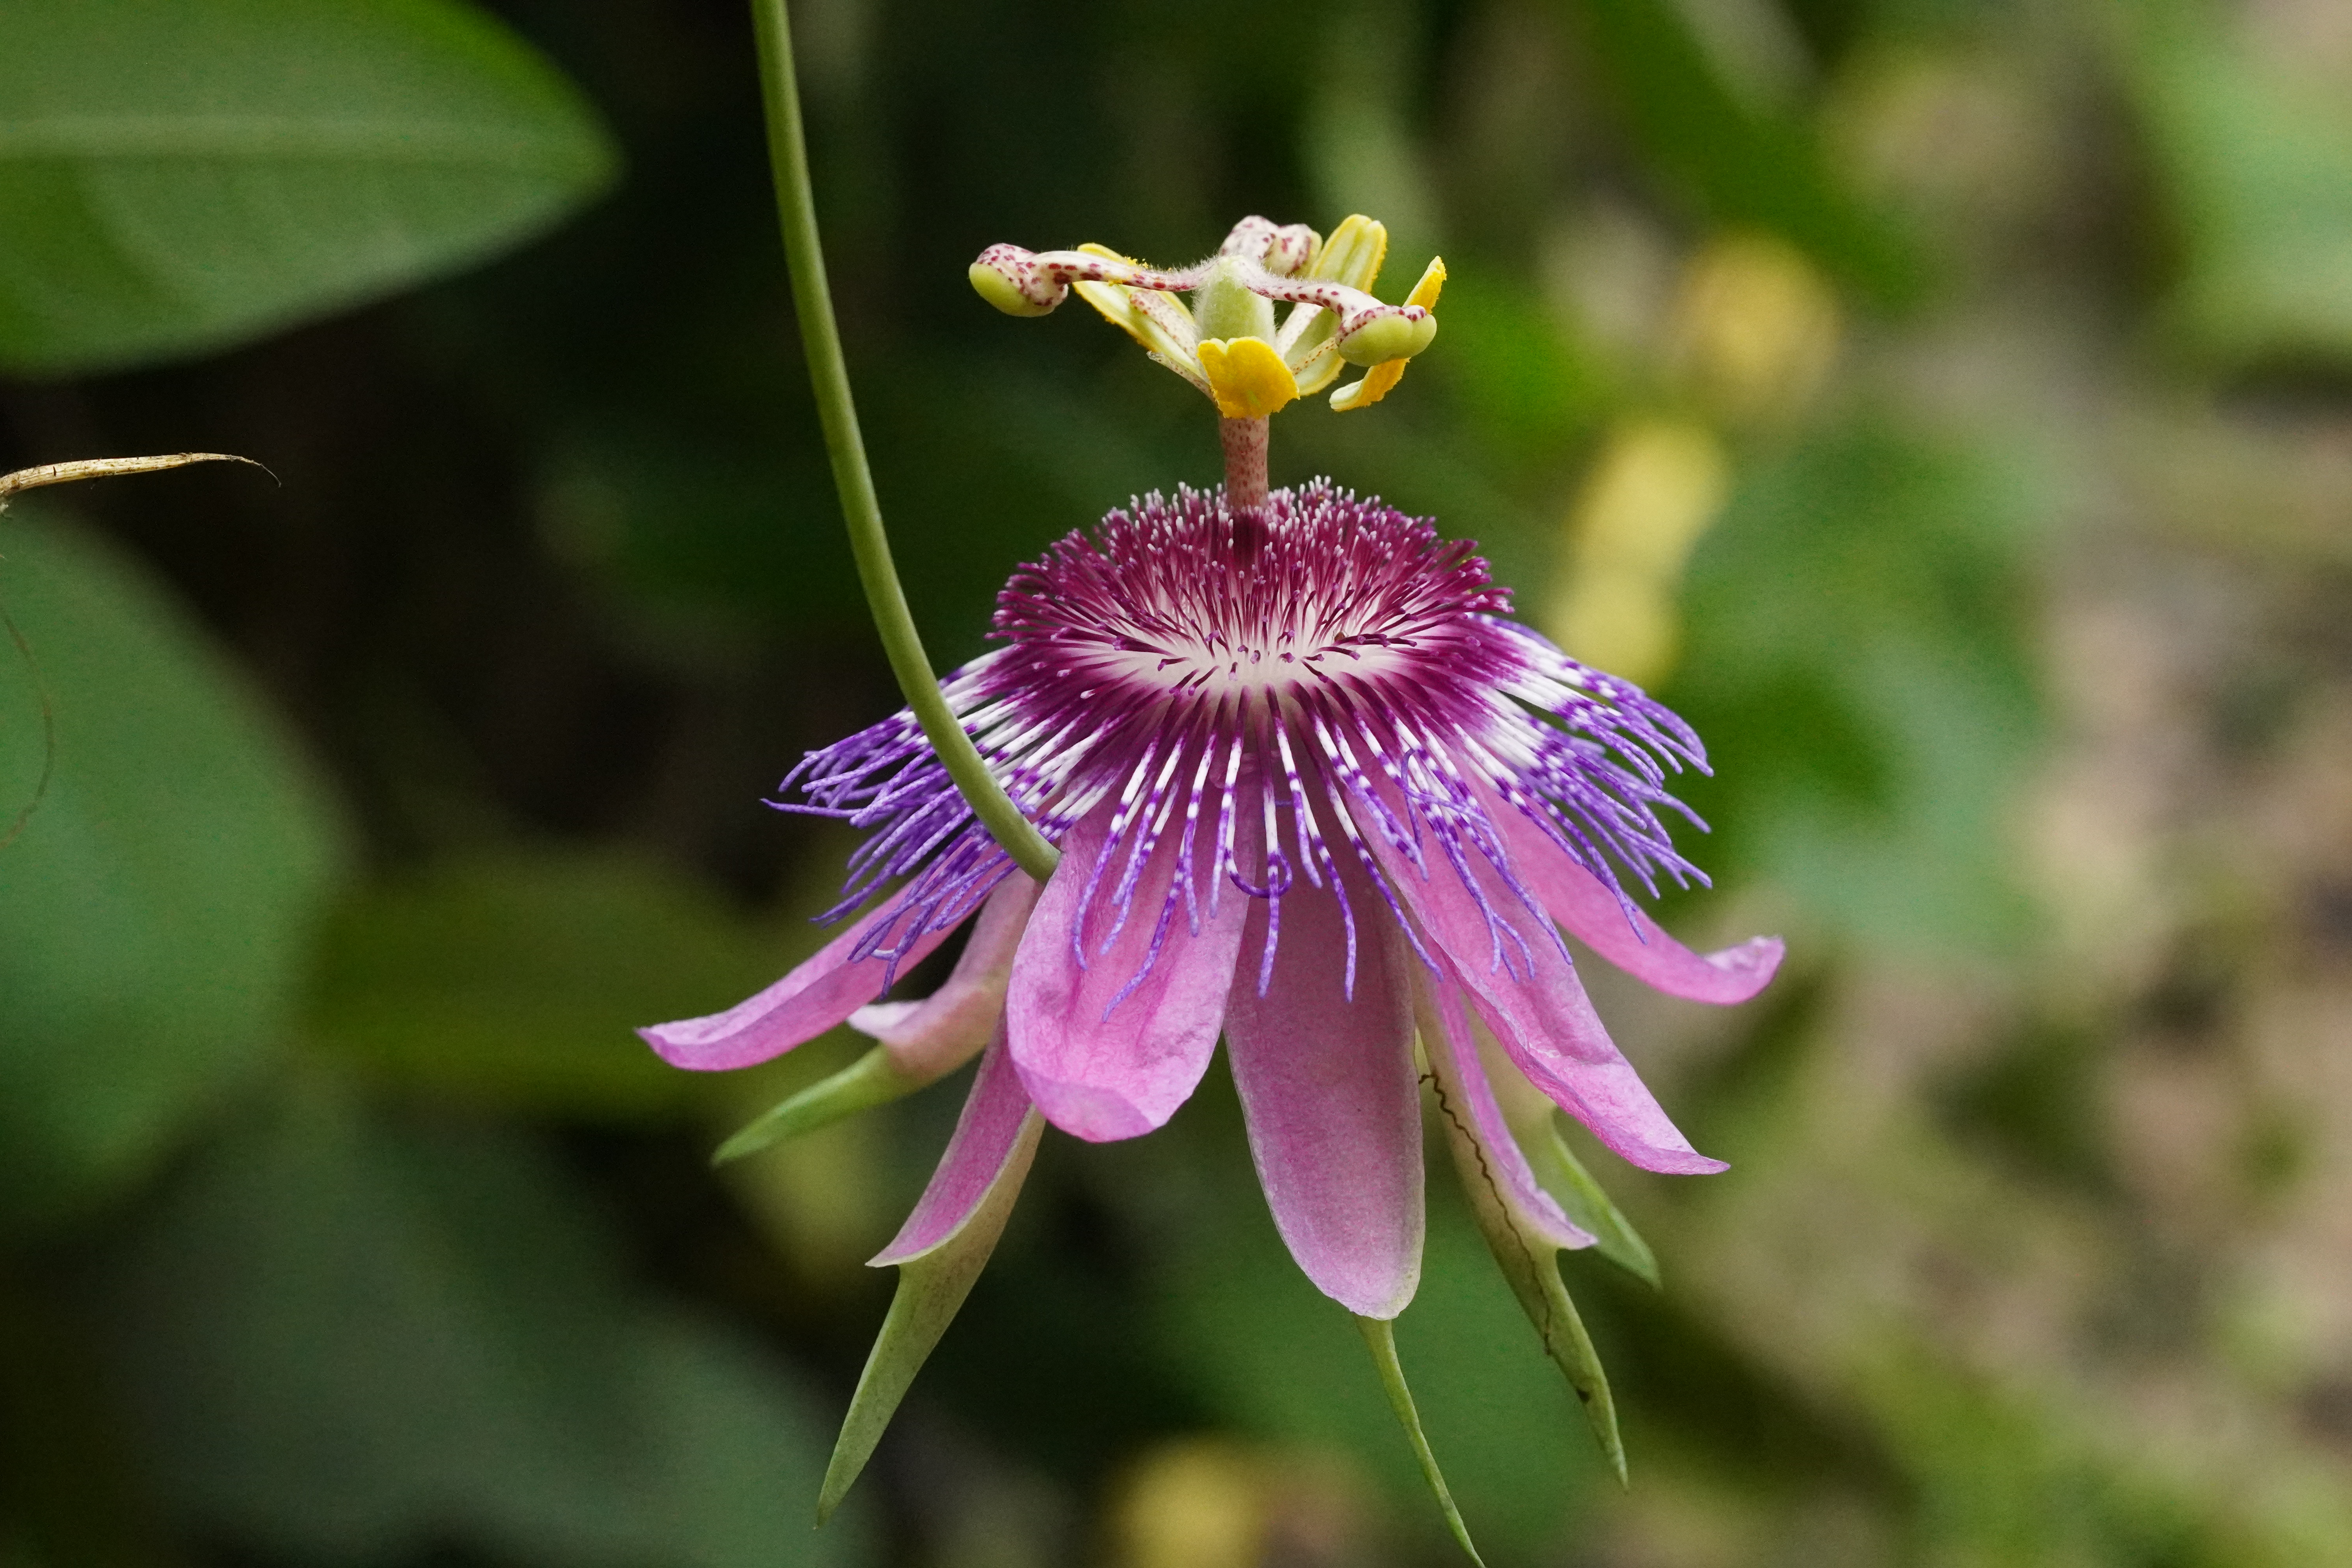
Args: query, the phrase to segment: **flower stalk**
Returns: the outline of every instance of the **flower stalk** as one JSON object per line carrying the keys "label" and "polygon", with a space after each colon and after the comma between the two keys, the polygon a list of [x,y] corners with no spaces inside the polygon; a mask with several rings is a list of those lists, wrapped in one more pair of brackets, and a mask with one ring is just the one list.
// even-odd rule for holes
{"label": "flower stalk", "polygon": [[1269,419],[1263,416],[1252,418],[1220,418],[1219,426],[1225,468],[1227,496],[1236,513],[1255,515],[1263,508],[1268,495],[1267,461],[1269,440]]}
{"label": "flower stalk", "polygon": [[1403,1431],[1452,1536],[1477,1568],[1486,1568],[1444,1478],[1424,1430],[1395,1348],[1393,1321],[1354,1315],[1355,1321],[1369,1348],[1393,1414]]}
{"label": "flower stalk", "polygon": [[1041,883],[1052,874],[1059,855],[1018,809],[997,783],[943,695],[920,638],[898,575],[859,427],[821,249],[791,41],[786,0],[752,0],[764,110],[781,228],[794,307],[826,447],[860,580],[894,675],[927,740],[977,817],[1021,868]]}

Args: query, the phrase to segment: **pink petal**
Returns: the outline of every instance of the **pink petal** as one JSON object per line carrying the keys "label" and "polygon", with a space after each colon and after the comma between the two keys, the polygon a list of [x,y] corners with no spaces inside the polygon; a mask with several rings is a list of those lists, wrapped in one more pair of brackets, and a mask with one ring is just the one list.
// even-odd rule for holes
{"label": "pink petal", "polygon": [[1347,937],[1338,898],[1302,881],[1280,900],[1278,941],[1268,990],[1258,994],[1258,961],[1268,923],[1265,901],[1253,899],[1225,1016],[1228,1058],[1244,1108],[1254,1160],[1278,1230],[1300,1268],[1318,1289],[1360,1317],[1393,1319],[1412,1299],[1418,1282],[1423,1234],[1423,1152],[1408,986],[1410,958],[1386,904],[1360,873],[1348,888],[1358,932],[1353,999],[1344,992]]}
{"label": "pink petal", "polygon": [[[769,1059],[834,1027],[882,990],[892,968],[888,959],[877,954],[852,962],[850,954],[864,935],[898,910],[896,898],[862,919],[774,984],[723,1013],[642,1028],[637,1032],[671,1066],[698,1070],[730,1070]],[[927,932],[907,946],[897,961],[901,973],[937,947],[950,933],[950,928]]]}
{"label": "pink petal", "polygon": [[1446,1115],[1468,1114],[1468,1126],[1480,1144],[1490,1173],[1497,1179],[1503,1202],[1538,1237],[1557,1247],[1580,1248],[1593,1245],[1596,1238],[1570,1220],[1556,1200],[1537,1180],[1498,1103],[1480,1054],[1463,990],[1444,978],[1423,971],[1418,978],[1417,1000],[1423,1021],[1423,1049],[1445,1052],[1453,1071],[1444,1077],[1459,1084],[1465,1106],[1443,1105]]}
{"label": "pink petal", "polygon": [[1605,1031],[1571,965],[1541,919],[1513,893],[1486,858],[1465,847],[1465,861],[1493,910],[1517,934],[1502,936],[1505,963],[1496,963],[1487,914],[1444,854],[1435,831],[1423,832],[1427,876],[1375,833],[1365,834],[1386,875],[1435,949],[1449,977],[1468,993],[1477,1016],[1492,1029],[1514,1063],[1556,1102],[1592,1130],[1601,1142],[1639,1167],[1671,1173],[1708,1173],[1727,1167],[1697,1153],[1668,1119]]}
{"label": "pink petal", "polygon": [[1016,871],[991,895],[951,974],[939,991],[920,1002],[873,1004],[849,1015],[850,1026],[883,1043],[893,1064],[910,1077],[928,1083],[956,1068],[988,1044],[1001,1021],[1015,950],[1040,891],[1036,882]]}
{"label": "pink petal", "polygon": [[1702,955],[1685,948],[1638,910],[1630,914],[1611,889],[1516,807],[1491,798],[1487,809],[1501,829],[1517,876],[1555,920],[1612,963],[1663,993],[1693,1001],[1727,1005],[1748,1001],[1772,979],[1785,948],[1779,938],[1758,937],[1738,946]]}
{"label": "pink petal", "polygon": [[[1116,801],[1098,808],[1072,830],[1018,949],[1008,997],[1011,1049],[1029,1092],[1048,1120],[1075,1135],[1096,1142],[1137,1136],[1161,1126],[1197,1086],[1215,1044],[1250,900],[1228,884],[1218,890],[1214,912],[1209,907],[1211,881],[1216,875],[1209,845],[1196,843],[1194,868],[1202,929],[1193,934],[1181,893],[1164,933],[1160,929],[1181,838],[1181,817],[1161,838],[1139,877],[1129,917],[1107,952],[1100,946],[1118,918],[1112,892],[1126,870],[1127,846],[1118,845],[1097,883],[1095,875]],[[1147,974],[1129,991],[1158,935],[1159,950]],[[1073,950],[1074,931],[1086,941],[1084,966]]]}
{"label": "pink petal", "polygon": [[928,999],[912,999],[867,1004],[854,1010],[846,1020],[852,1028],[878,1041],[901,1026],[926,1006]]}
{"label": "pink petal", "polygon": [[1030,1101],[1022,1086],[1000,1032],[983,1055],[951,1140],[929,1184],[898,1235],[883,1251],[868,1261],[872,1268],[906,1263],[944,1243],[972,1215],[1008,1162],[1021,1155],[1032,1121]]}

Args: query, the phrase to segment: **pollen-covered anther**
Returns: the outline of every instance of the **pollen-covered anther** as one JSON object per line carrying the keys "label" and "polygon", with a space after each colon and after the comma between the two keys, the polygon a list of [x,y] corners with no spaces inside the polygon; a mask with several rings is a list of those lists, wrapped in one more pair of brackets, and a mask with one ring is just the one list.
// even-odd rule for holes
{"label": "pollen-covered anther", "polygon": [[1334,344],[1339,356],[1352,364],[1368,367],[1390,361],[1412,358],[1428,347],[1437,331],[1434,313],[1419,306],[1380,306],[1353,314],[1342,324]]}
{"label": "pollen-covered anther", "polygon": [[1068,295],[1068,284],[1045,277],[1039,268],[1035,254],[1007,243],[989,246],[968,269],[968,278],[980,296],[1003,312],[1020,317],[1035,317],[1052,312]]}
{"label": "pollen-covered anther", "polygon": [[[1435,333],[1434,310],[1447,273],[1441,258],[1432,259],[1396,316],[1411,322],[1415,312],[1426,314],[1426,321],[1413,321],[1409,334],[1384,326],[1360,346],[1368,352],[1388,346],[1381,337],[1393,333],[1414,344],[1411,353],[1426,347]],[[1381,401],[1402,379],[1410,353],[1373,358],[1364,377],[1331,395],[1331,407],[1341,412],[1358,410]],[[1341,357],[1356,358],[1341,346]]]}
{"label": "pollen-covered anther", "polygon": [[1236,257],[1259,265],[1276,278],[1295,277],[1311,267],[1322,247],[1321,236],[1307,225],[1276,226],[1263,216],[1253,216],[1239,221],[1220,247],[1219,255]]}

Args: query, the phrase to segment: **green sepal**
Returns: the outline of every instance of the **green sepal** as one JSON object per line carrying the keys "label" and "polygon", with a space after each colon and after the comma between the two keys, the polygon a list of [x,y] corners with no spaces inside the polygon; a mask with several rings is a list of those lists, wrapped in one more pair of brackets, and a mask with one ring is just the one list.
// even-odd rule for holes
{"label": "green sepal", "polygon": [[1392,1321],[1359,1316],[1354,1319],[1369,1347],[1391,1408],[1412,1449],[1426,1481],[1441,1509],[1451,1533],[1474,1563],[1485,1568],[1435,1459],[1402,1369],[1394,1342]]}
{"label": "green sepal", "polygon": [[1562,1134],[1559,1111],[1551,1110],[1538,1128],[1515,1129],[1538,1183],[1558,1201],[1571,1222],[1596,1237],[1596,1251],[1656,1289],[1663,1289],[1657,1260],[1652,1249],[1568,1145]]}
{"label": "green sepal", "polygon": [[1033,1107],[1025,1117],[1013,1148],[984,1194],[961,1226],[931,1249],[902,1261],[895,1296],[858,1383],[822,1483],[817,1509],[819,1525],[827,1521],[864,1468],[913,1379],[961,1308],[999,1240],[1032,1162],[1044,1122]]}
{"label": "green sepal", "polygon": [[[1622,1486],[1630,1484],[1624,1450],[1605,1371],[1559,1275],[1556,1247],[1518,1220],[1492,1177],[1490,1161],[1463,1117],[1449,1113],[1441,1118],[1464,1191],[1489,1249],[1538,1334],[1544,1351],[1566,1377]],[[1426,1053],[1443,1099],[1458,1093],[1443,1047]]]}
{"label": "green sepal", "polygon": [[1546,1352],[1566,1376],[1608,1461],[1622,1488],[1631,1486],[1627,1460],[1608,1379],[1597,1352],[1560,1276],[1557,1255],[1529,1256],[1535,1277],[1528,1290],[1513,1282],[1523,1309],[1539,1331]]}
{"label": "green sepal", "polygon": [[713,1165],[724,1164],[765,1149],[784,1139],[810,1132],[844,1118],[890,1102],[925,1086],[930,1079],[904,1072],[890,1058],[886,1047],[877,1045],[852,1064],[788,1097],[728,1138],[710,1157]]}

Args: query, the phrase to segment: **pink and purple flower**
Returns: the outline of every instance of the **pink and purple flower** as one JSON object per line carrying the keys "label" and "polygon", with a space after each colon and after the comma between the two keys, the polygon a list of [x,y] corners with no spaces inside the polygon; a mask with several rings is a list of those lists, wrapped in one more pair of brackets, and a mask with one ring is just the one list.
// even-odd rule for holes
{"label": "pink and purple flower", "polygon": [[[877,1264],[916,1256],[971,1215],[1036,1120],[1097,1142],[1154,1131],[1195,1090],[1223,1035],[1261,1181],[1283,1239],[1312,1283],[1361,1318],[1393,1319],[1417,1286],[1423,1226],[1419,1047],[1441,1086],[1452,1086],[1509,1209],[1539,1238],[1564,1248],[1593,1242],[1537,1180],[1505,1122],[1484,1062],[1492,1050],[1635,1166],[1680,1174],[1721,1170],[1676,1130],[1595,1015],[1562,931],[1659,991],[1704,1003],[1739,1003],[1769,982],[1782,954],[1777,939],[1699,955],[1673,941],[1628,896],[1702,879],[1670,841],[1671,774],[1706,761],[1690,728],[1636,688],[1579,663],[1507,616],[1508,597],[1468,543],[1440,541],[1431,523],[1319,482],[1236,509],[1223,491],[1151,495],[1057,542],[1000,595],[993,650],[952,675],[944,691],[997,780],[1061,855],[1042,889],[981,828],[907,711],[808,756],[785,782],[792,809],[839,816],[868,832],[835,919],[880,900],[824,949],[769,989],[724,1013],[643,1031],[667,1061],[703,1070],[767,1060],[845,1021],[877,1037],[905,1081],[928,1081],[985,1052],[957,1135],[916,1213]],[[950,980],[923,1001],[876,1000],[977,913]]]}

